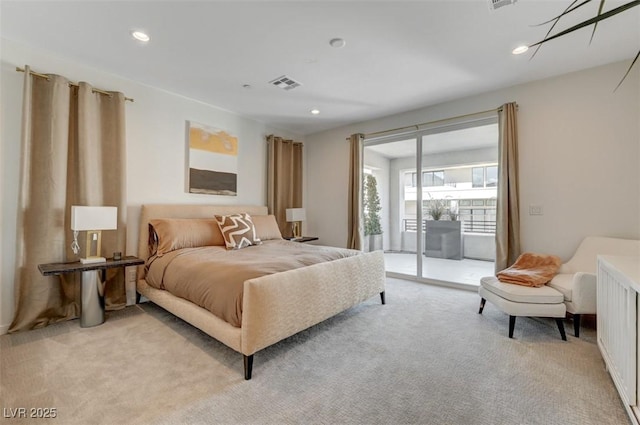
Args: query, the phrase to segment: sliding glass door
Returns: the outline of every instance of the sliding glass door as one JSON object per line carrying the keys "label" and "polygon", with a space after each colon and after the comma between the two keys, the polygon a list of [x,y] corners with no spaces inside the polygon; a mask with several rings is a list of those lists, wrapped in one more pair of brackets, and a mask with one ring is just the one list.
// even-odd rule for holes
{"label": "sliding glass door", "polygon": [[[417,215],[416,191],[415,187],[408,193],[404,192],[405,185],[411,184],[411,176],[405,177],[405,170],[415,170],[416,156],[416,139],[392,139],[380,140],[374,143],[365,144],[364,153],[364,186],[365,250],[375,249],[372,240],[381,239],[388,271],[411,276],[417,276],[418,271],[417,248],[417,236],[415,226]],[[380,200],[380,209],[379,214],[381,226],[381,235],[377,235],[376,229],[371,226],[372,214],[374,207],[371,202],[371,187],[372,177],[377,187]],[[408,195],[408,202],[399,202],[398,199],[405,199]],[[413,255],[406,254],[413,251]],[[408,227],[411,231],[407,232]]]}
{"label": "sliding glass door", "polygon": [[[493,274],[493,262],[495,258],[495,216],[497,177],[497,123],[494,119],[462,125],[436,128],[377,140],[365,140],[364,157],[365,182],[375,180],[380,200],[379,212],[382,234],[381,245],[367,244],[367,249],[383,248],[388,273],[428,281],[478,286],[480,277]],[[365,227],[371,222],[372,207],[366,203],[369,197],[365,186]],[[370,226],[367,230],[366,242],[372,239]]]}
{"label": "sliding glass door", "polygon": [[497,122],[470,123],[462,128],[432,130],[421,135],[423,188],[423,202],[425,237],[423,256],[419,256],[423,264],[421,278],[468,285],[478,285],[481,277],[493,274],[495,255],[495,214],[497,189],[498,133]]}

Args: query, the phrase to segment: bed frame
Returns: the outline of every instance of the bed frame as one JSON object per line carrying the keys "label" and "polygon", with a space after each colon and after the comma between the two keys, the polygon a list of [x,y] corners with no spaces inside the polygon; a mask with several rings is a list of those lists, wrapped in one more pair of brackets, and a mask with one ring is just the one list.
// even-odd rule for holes
{"label": "bed frame", "polygon": [[[138,293],[243,355],[245,380],[251,379],[254,353],[325,320],[378,294],[385,304],[384,289],[385,280],[384,259],[382,251],[373,252],[252,279],[244,281],[242,324],[240,328],[233,326],[204,309],[184,299],[174,296],[168,292],[154,288],[146,283],[142,266],[138,271],[137,289]],[[267,207],[262,206],[216,205],[142,205],[138,246],[138,256],[146,260],[148,256],[148,221],[155,218],[210,218],[217,214],[222,215],[244,212],[254,215],[267,215]]]}

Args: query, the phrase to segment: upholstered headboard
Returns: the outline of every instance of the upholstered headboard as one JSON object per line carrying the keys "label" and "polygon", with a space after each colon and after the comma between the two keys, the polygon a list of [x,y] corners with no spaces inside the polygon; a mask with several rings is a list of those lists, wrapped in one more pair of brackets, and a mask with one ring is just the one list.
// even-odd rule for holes
{"label": "upholstered headboard", "polygon": [[[149,205],[142,205],[140,217],[140,226],[138,242],[138,257],[146,260],[148,257],[148,243],[149,237],[148,226],[150,219],[165,218],[214,218],[215,215],[225,215],[245,212],[251,215],[264,215],[268,214],[267,206],[227,205],[179,204],[151,204]],[[143,267],[138,268],[138,278],[141,278],[144,272]]]}

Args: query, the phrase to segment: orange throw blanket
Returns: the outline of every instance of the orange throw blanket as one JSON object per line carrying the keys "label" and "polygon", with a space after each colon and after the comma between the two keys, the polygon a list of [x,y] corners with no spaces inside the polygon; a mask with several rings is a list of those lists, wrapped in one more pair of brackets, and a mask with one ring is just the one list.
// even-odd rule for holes
{"label": "orange throw blanket", "polygon": [[497,273],[498,279],[502,282],[534,287],[539,287],[543,286],[553,278],[561,265],[561,261],[559,257],[552,255],[547,255],[532,253],[522,253],[512,266]]}

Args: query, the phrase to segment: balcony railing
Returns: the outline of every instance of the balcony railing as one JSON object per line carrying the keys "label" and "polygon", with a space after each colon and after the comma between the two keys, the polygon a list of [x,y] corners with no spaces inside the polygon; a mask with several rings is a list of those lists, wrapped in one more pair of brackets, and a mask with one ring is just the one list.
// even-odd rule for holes
{"label": "balcony railing", "polygon": [[[466,219],[462,221],[462,228],[464,233],[483,233],[494,234],[496,229],[496,222],[491,220],[476,220],[472,219],[470,220]],[[406,232],[417,232],[417,219],[403,219],[403,230]],[[426,220],[423,220],[422,227],[423,233],[426,229]]]}

